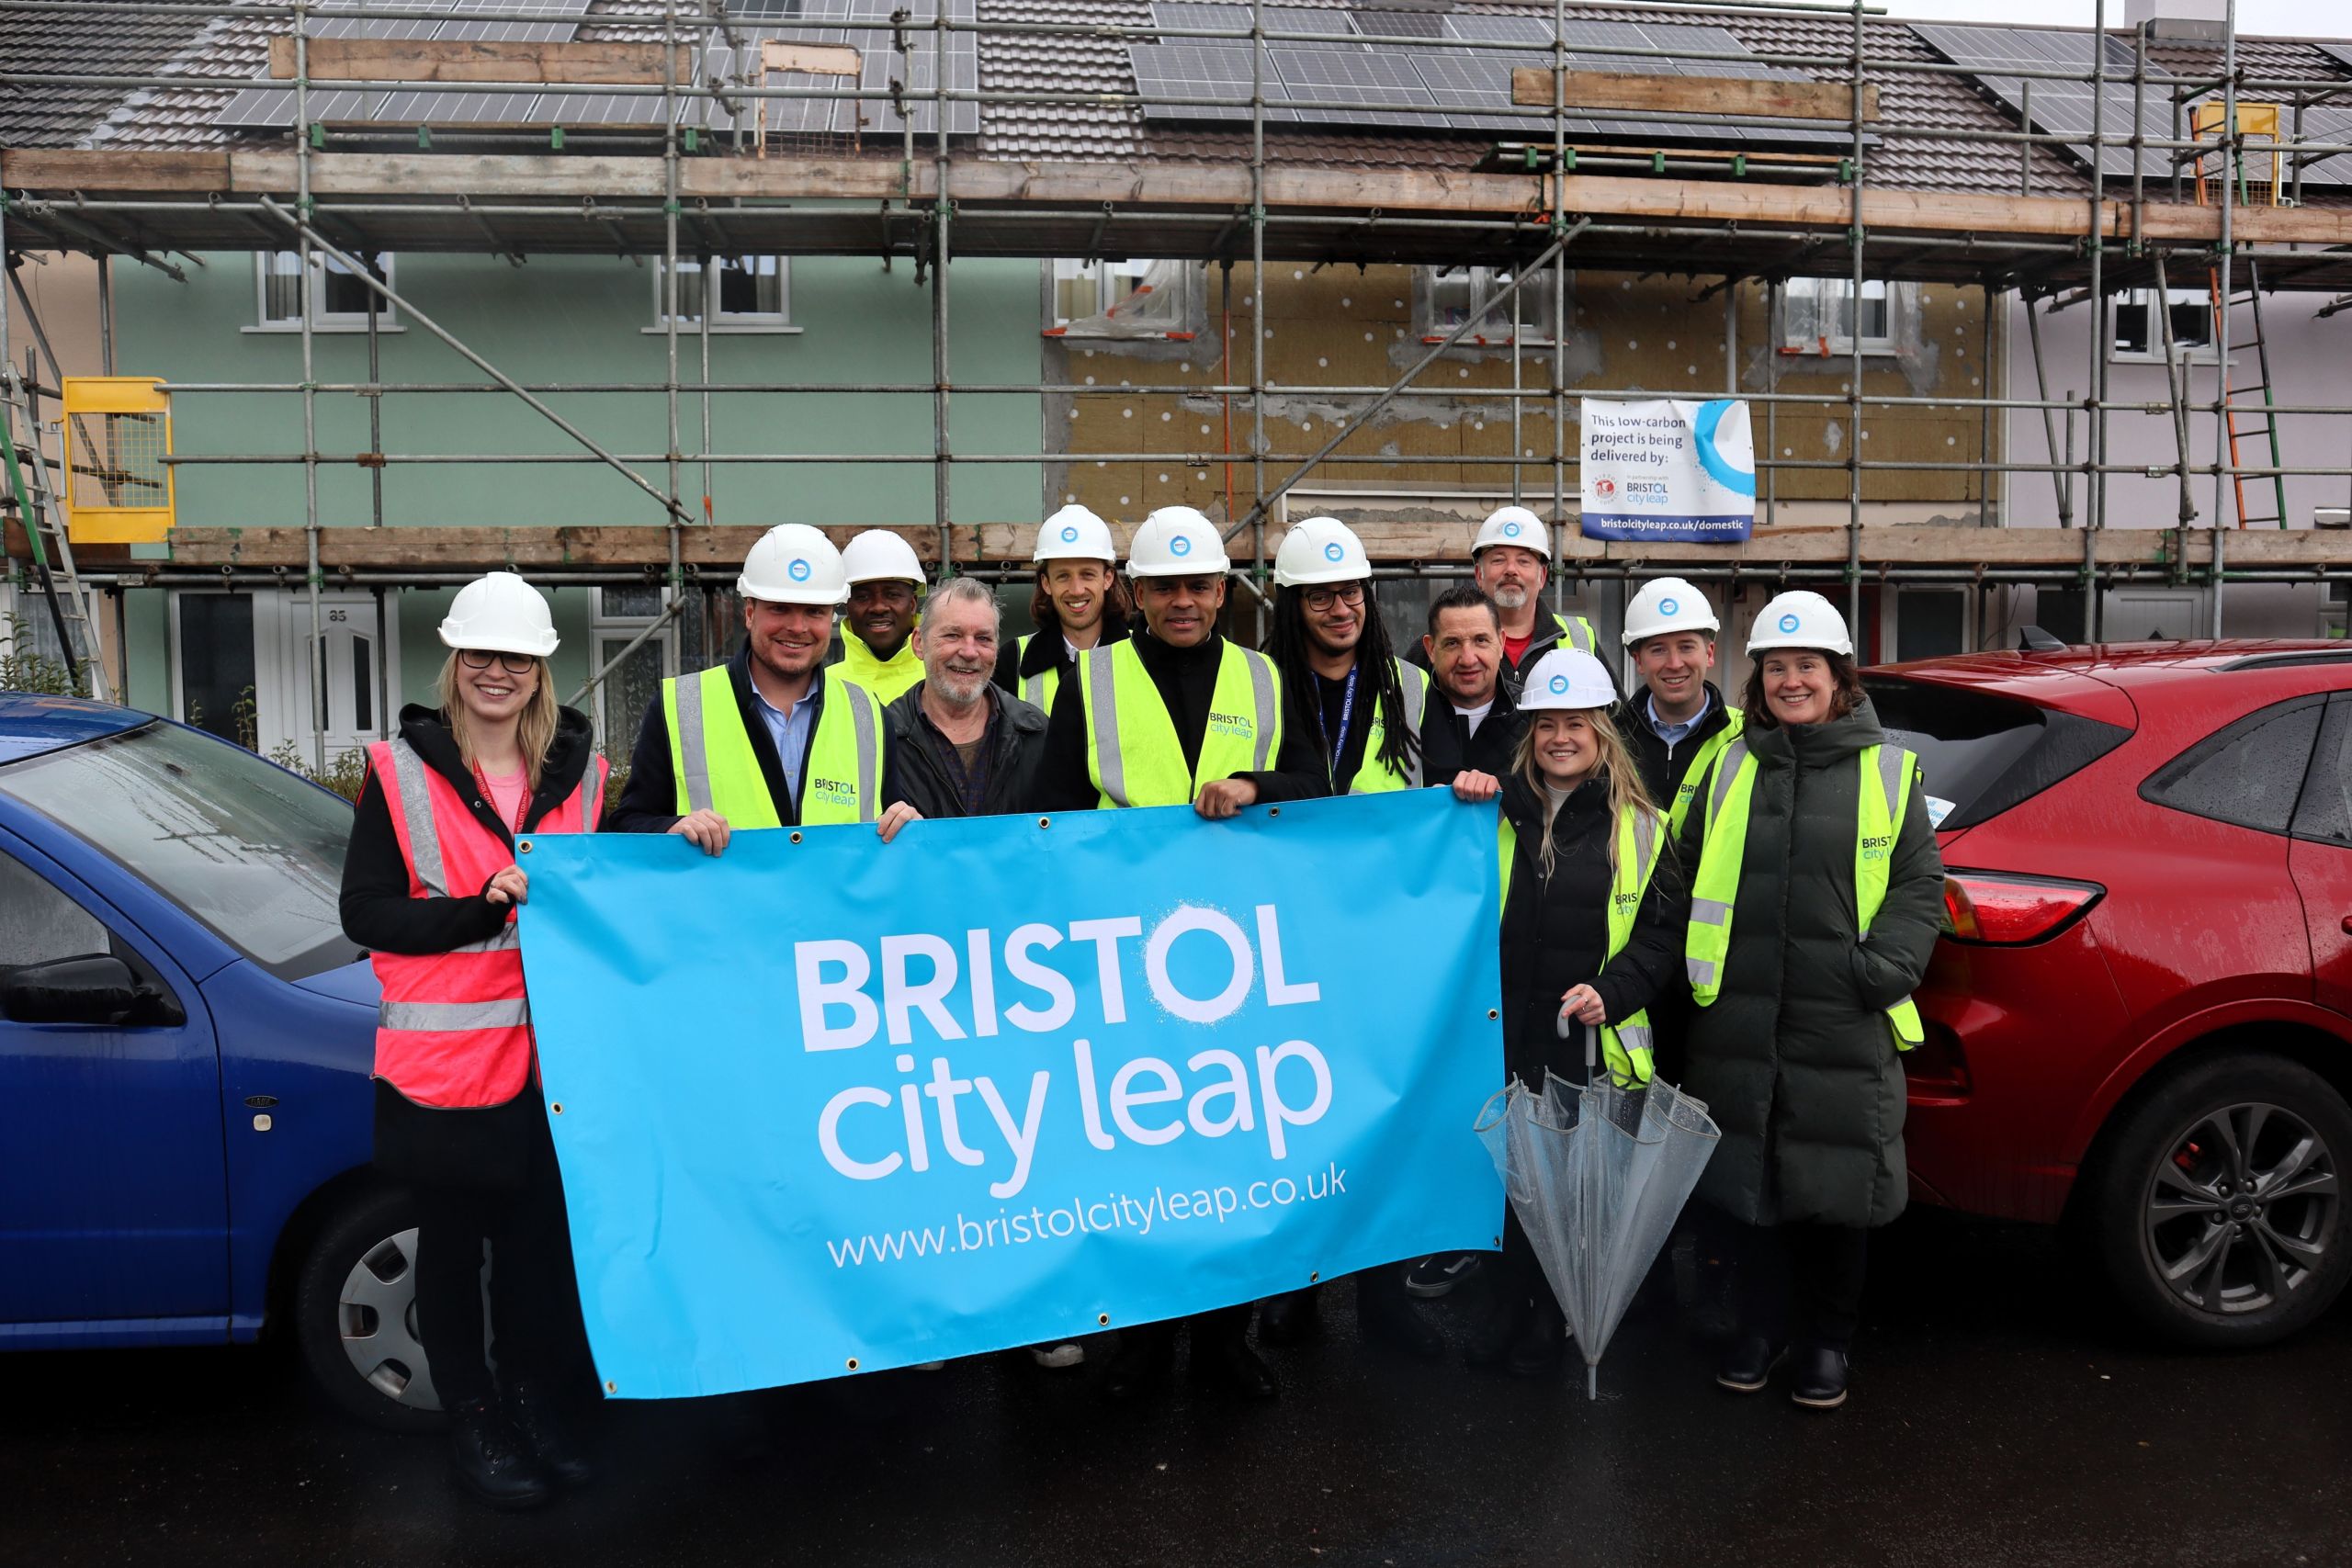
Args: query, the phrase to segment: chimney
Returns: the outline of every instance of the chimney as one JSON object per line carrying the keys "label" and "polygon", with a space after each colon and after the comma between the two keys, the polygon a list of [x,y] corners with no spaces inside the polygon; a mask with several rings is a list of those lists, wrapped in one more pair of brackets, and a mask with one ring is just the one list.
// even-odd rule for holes
{"label": "chimney", "polygon": [[2126,0],[2125,22],[2133,30],[2147,25],[2152,39],[2220,43],[2227,24],[2227,0]]}

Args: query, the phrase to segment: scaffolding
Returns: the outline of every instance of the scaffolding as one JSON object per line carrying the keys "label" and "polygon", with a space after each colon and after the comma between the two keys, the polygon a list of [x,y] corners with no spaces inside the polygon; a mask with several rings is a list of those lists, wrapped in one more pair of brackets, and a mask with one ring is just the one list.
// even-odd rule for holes
{"label": "scaffolding", "polygon": [[[371,310],[366,382],[322,383],[304,309],[299,382],[174,381],[173,399],[269,392],[300,399],[301,451],[172,455],[174,468],[299,464],[306,504],[300,525],[175,531],[171,560],[93,567],[105,588],[299,584],[318,632],[322,588],[446,585],[501,565],[557,583],[660,583],[663,626],[757,535],[703,514],[714,468],[752,465],[928,465],[936,518],[910,534],[938,570],[1019,576],[1034,523],[954,515],[951,474],[977,464],[1167,461],[1168,452],[961,450],[950,411],[956,392],[1137,398],[1155,389],[956,380],[949,286],[957,258],[1146,256],[1203,264],[1221,276],[1225,314],[1247,320],[1250,351],[1185,390],[1238,404],[1248,436],[1181,455],[1184,466],[1247,475],[1222,520],[1261,617],[1280,506],[1295,486],[1410,461],[1340,448],[1383,407],[1454,393],[1419,378],[1536,278],[1565,324],[1568,268],[1714,279],[1691,302],[1726,295],[1728,360],[1739,288],[1761,284],[1773,321],[1788,278],[1843,275],[1857,311],[1871,281],[1933,280],[1983,290],[1985,375],[1990,378],[1995,299],[2014,294],[2024,308],[2036,395],[1871,393],[1858,314],[1838,391],[1782,389],[1777,362],[1754,402],[1769,433],[1785,410],[1831,413],[1845,432],[1833,458],[1760,451],[1761,525],[1746,547],[1596,544],[1571,536],[1572,399],[1658,394],[1574,381],[1560,346],[1527,353],[1512,331],[1509,399],[1515,441],[1508,456],[1449,455],[1446,467],[1487,471],[1515,497],[1549,490],[1557,594],[1667,570],[1733,584],[1842,586],[1851,616],[1872,583],[2038,584],[2079,590],[2096,639],[2102,587],[2133,581],[2207,588],[2217,637],[2225,584],[2352,581],[2335,540],[2303,529],[2225,527],[2245,485],[2352,472],[2233,439],[2229,302],[2248,289],[2352,297],[2352,209],[2305,190],[2305,170],[2352,147],[2302,137],[2307,109],[2352,100],[2352,77],[2261,76],[2242,68],[2233,4],[2210,73],[2166,67],[2154,28],[2109,28],[2108,0],[2098,0],[2087,68],[2002,67],[2024,85],[2015,127],[1902,124],[1875,113],[1877,90],[1919,75],[1978,76],[1982,68],[1889,53],[1862,0],[1611,8],[1838,21],[1842,51],[1749,51],[1740,62],[1810,76],[1813,101],[1611,107],[1569,98],[1570,54],[1620,56],[1629,80],[1663,50],[1570,39],[1570,6],[1551,0],[1549,44],[1449,39],[1468,56],[1549,51],[1545,93],[1474,168],[1340,168],[1283,160],[1272,118],[1365,105],[1268,93],[1272,49],[1317,38],[1271,26],[1267,0],[1245,0],[1247,30],[1162,26],[1153,19],[1037,20],[1036,7],[910,6],[888,22],[900,68],[884,89],[846,74],[806,86],[776,85],[718,0],[645,0],[586,17],[655,47],[658,122],[605,138],[518,127],[405,143],[345,132],[336,152],[315,117],[311,45],[334,23],[446,19],[447,10],[383,0],[0,0],[8,14],[229,17],[283,29],[292,111],[285,141],[182,152],[104,148],[0,151],[0,252],[74,250],[175,276],[204,252],[297,249],[303,279],[323,257],[469,363],[482,381],[383,382]],[[663,260],[662,380],[526,384],[369,271],[367,254],[484,251],[509,255],[618,253]],[[926,382],[714,381],[709,307],[681,326],[681,261],[765,254],[910,260],[929,293],[931,377]],[[1316,450],[1277,450],[1268,421],[1268,263],[1456,265],[1476,259],[1509,269],[1509,287],[1385,385],[1279,386],[1356,411]],[[2050,394],[2040,322],[2050,312],[2166,283],[2182,272],[2210,280],[2220,368],[2205,399],[2165,336],[2166,403],[2127,409],[2168,418],[2177,448],[2168,465],[2110,461],[2108,333],[2093,329],[2081,393]],[[641,499],[642,520],[574,528],[382,526],[387,470],[418,463],[602,465]],[[1249,46],[1248,100],[952,84],[956,44],[1022,36]],[[1247,108],[1246,150],[1224,164],[1105,158],[1056,163],[991,158],[951,125],[956,107]],[[719,451],[711,439],[715,400],[775,392],[883,393],[930,400],[930,443],[899,452]],[[1570,118],[1628,126],[1839,131],[1830,184],[1747,178],[1744,161],[1596,151],[1570,134]],[[2058,529],[1864,525],[1866,475],[1910,469],[1965,476],[1986,525],[2000,480],[2039,475],[2057,488]],[[385,452],[383,400],[477,394],[517,400],[561,435],[561,451]],[[1884,148],[1917,137],[2017,151],[2018,189],[1999,194],[1911,190],[1873,178]],[[1926,406],[1968,412],[1982,430],[1974,457],[1938,462],[1866,457],[1869,418]],[[666,439],[660,450],[615,450],[548,400],[595,393],[661,394]],[[850,151],[773,140],[793,99],[888,107],[899,127]],[[1373,537],[1383,574],[1461,572],[1467,531],[1431,525]],[[1843,526],[1777,526],[1777,480],[1807,470],[1844,475]],[[2177,480],[2176,527],[2109,528],[2107,481],[2115,473]],[[187,89],[187,74],[27,72],[0,62],[0,91]],[[320,516],[320,468],[357,463],[370,470],[374,528],[329,528]],[[317,400],[331,393],[367,400],[370,451],[321,452]],[[2041,129],[2030,107],[2036,84],[2089,85],[2088,133]],[[2248,152],[2282,170],[2286,198],[2251,202],[2241,180],[2201,178],[2204,157],[2235,170]],[[2037,157],[2059,152],[2088,164],[2081,194],[2036,193]],[[2047,460],[1994,452],[1996,421],[2038,417]],[[2131,124],[2110,126],[2110,41],[2130,47]],[[2242,101],[2285,106],[2292,133],[2250,137]],[[1549,457],[1527,457],[1515,437],[1525,411],[1550,416]],[[550,69],[531,88],[554,98],[612,90]],[[414,75],[334,79],[333,93],[413,91]],[[840,24],[790,9],[755,18],[775,32]],[[759,64],[717,80],[694,65],[724,51]],[[2267,415],[2342,416],[2352,406],[2270,402]],[[469,20],[534,22],[544,13],[481,8]],[[1428,48],[1427,38],[1361,33],[1360,43]],[[0,294],[0,363],[18,324]],[[2211,461],[2191,456],[2198,423],[2215,432]],[[1237,316],[1232,269],[1247,263],[1251,287]]]}

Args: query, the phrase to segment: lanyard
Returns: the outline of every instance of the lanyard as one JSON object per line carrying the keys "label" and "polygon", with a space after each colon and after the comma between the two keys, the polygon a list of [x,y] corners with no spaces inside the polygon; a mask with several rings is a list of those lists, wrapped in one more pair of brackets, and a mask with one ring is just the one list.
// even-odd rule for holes
{"label": "lanyard", "polygon": [[1331,744],[1329,729],[1324,719],[1322,706],[1318,699],[1316,709],[1318,729],[1329,749],[1328,765],[1335,778],[1343,758],[1353,722],[1353,699],[1356,692],[1361,665],[1360,660],[1351,665],[1343,694],[1342,713],[1336,744]]}
{"label": "lanyard", "polygon": [[[525,790],[516,809],[511,830],[517,835],[521,834],[530,802],[530,792],[526,769]],[[474,765],[473,773],[482,799],[496,814],[497,808],[495,799],[491,790],[485,772],[478,762]]]}

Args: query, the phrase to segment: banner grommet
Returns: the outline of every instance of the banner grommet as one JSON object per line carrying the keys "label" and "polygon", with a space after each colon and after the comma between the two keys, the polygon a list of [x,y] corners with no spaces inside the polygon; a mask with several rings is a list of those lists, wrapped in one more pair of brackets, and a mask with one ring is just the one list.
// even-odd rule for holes
{"label": "banner grommet", "polygon": [[1047,829],[1050,826],[1050,818],[1042,816],[1036,819],[1039,829]]}
{"label": "banner grommet", "polygon": [[1487,1015],[1490,1021],[1498,1020],[1499,1013],[1498,1009],[1489,1009]]}
{"label": "banner grommet", "polygon": [[549,1109],[551,1114],[560,1116],[563,1112],[563,1105],[560,1102],[550,1102]]}
{"label": "banner grommet", "polygon": [[1098,1326],[1107,1326],[1110,1322],[1110,1314],[1106,1312],[1098,1314]]}
{"label": "banner grommet", "polygon": [[794,830],[790,835],[789,841],[796,845],[803,842],[803,834],[798,830]]}
{"label": "banner grommet", "polygon": [[604,1384],[605,1392],[609,1394],[617,1393],[617,1382],[613,1381],[608,1381]]}
{"label": "banner grommet", "polygon": [[525,839],[517,841],[517,852],[524,854],[531,853],[532,840]]}
{"label": "banner grommet", "polygon": [[853,1372],[859,1370],[860,1364],[859,1359],[854,1356],[846,1359],[846,1370]]}

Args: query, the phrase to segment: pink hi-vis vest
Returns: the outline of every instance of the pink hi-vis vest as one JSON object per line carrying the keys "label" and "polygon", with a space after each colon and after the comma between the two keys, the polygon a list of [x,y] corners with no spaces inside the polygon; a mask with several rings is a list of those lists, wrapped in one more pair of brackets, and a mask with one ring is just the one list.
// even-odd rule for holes
{"label": "pink hi-vis vest", "polygon": [[[489,939],[434,955],[374,953],[370,960],[382,988],[374,1070],[413,1101],[439,1108],[478,1108],[506,1103],[524,1090],[532,1071],[533,1049],[515,913],[511,907],[499,931]],[[401,739],[368,747],[370,769],[379,780],[408,871],[411,897],[477,897],[495,873],[515,863],[509,846],[477,819],[454,785]],[[609,764],[600,755],[594,759],[594,788],[583,783],[532,830],[537,834],[595,830]]]}

